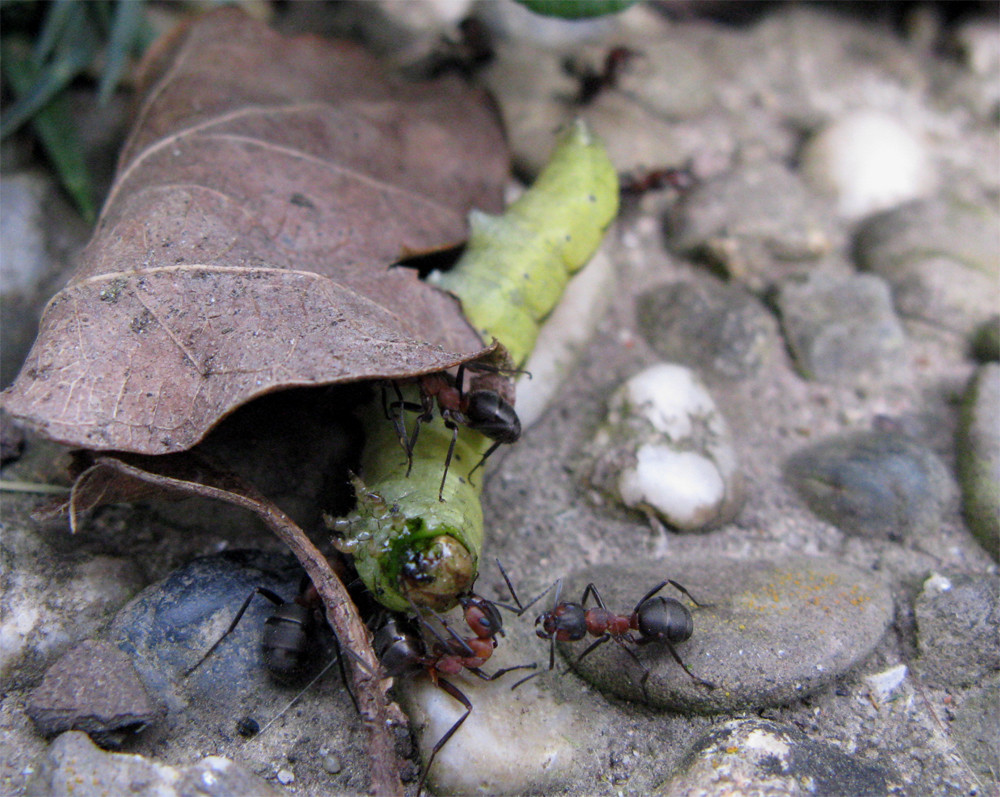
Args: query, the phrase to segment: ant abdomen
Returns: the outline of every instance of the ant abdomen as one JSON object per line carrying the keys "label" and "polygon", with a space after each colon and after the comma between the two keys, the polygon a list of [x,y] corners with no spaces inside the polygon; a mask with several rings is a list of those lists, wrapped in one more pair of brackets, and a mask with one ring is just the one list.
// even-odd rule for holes
{"label": "ant abdomen", "polygon": [[289,601],[279,606],[273,614],[266,619],[262,642],[264,663],[270,672],[279,677],[297,676],[305,668],[310,647],[313,618],[313,610]]}
{"label": "ant abdomen", "polygon": [[469,420],[469,425],[495,442],[510,444],[515,442],[520,438],[521,432],[520,420],[512,405],[494,390],[473,390],[467,396],[467,408],[466,415]]}
{"label": "ant abdomen", "polygon": [[669,642],[683,642],[691,638],[694,628],[693,617],[688,608],[675,599],[659,596],[644,601],[632,615],[630,626],[639,632],[643,639],[654,640],[665,640]]}

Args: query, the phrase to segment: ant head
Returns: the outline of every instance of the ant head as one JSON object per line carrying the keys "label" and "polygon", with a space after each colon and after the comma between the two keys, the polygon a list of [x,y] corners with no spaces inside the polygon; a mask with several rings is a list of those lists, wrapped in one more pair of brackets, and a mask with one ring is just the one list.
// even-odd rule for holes
{"label": "ant head", "polygon": [[647,600],[640,605],[635,613],[637,628],[642,637],[652,639],[663,639],[670,642],[683,642],[690,638],[693,632],[693,620],[690,611],[681,603],[675,599],[658,596]]}
{"label": "ant head", "polygon": [[460,599],[466,622],[478,638],[487,639],[503,634],[502,624],[502,618],[496,606],[488,600],[471,594]]}
{"label": "ant head", "polygon": [[550,611],[544,612],[536,618],[536,634],[539,638],[546,639],[555,638],[561,641],[574,641],[584,638],[587,634],[586,611],[581,604],[564,602],[558,604]]}

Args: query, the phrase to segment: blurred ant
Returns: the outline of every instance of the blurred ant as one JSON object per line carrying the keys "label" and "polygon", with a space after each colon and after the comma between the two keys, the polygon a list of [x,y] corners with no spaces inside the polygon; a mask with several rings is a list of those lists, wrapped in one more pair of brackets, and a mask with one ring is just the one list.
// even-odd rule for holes
{"label": "blurred ant", "polygon": [[597,71],[588,65],[581,65],[570,60],[566,61],[563,65],[564,71],[579,81],[579,90],[575,100],[578,105],[583,106],[590,104],[601,93],[606,90],[615,88],[626,64],[641,53],[624,46],[618,46],[610,48],[605,56],[601,70]]}
{"label": "blurred ant", "polygon": [[[501,373],[504,369],[481,363],[462,363],[455,376],[443,371],[417,377],[420,393],[420,404],[405,401],[397,383],[391,383],[398,399],[388,405],[383,385],[383,400],[386,416],[391,418],[407,457],[407,477],[412,469],[413,454],[421,424],[432,420],[435,401],[445,425],[452,433],[439,491],[439,501],[444,501],[443,491],[456,444],[460,425],[477,431],[494,441],[469,473],[470,477],[501,444],[512,444],[521,437],[521,424],[514,407],[495,389],[479,386],[483,379]],[[473,377],[469,392],[463,389],[466,368],[490,372],[484,377]],[[403,410],[418,412],[412,433],[407,437]],[[390,409],[399,411],[394,415],[390,415]]]}
{"label": "blurred ant", "polygon": [[[675,660],[692,680],[701,685],[714,689],[715,685],[694,675],[683,662],[673,645],[688,640],[693,632],[693,620],[690,610],[676,599],[655,595],[669,583],[699,607],[708,608],[707,604],[700,604],[688,590],[675,581],[667,579],[643,595],[629,615],[618,615],[608,610],[594,583],[588,584],[579,603],[559,601],[561,581],[556,582],[556,592],[552,609],[541,613],[536,620],[536,634],[540,639],[550,639],[550,670],[555,669],[555,641],[580,641],[589,634],[597,638],[577,658],[578,662],[608,640],[613,640],[644,670],[640,685],[647,702],[646,684],[651,673],[627,643],[636,646],[662,641]],[[592,593],[598,607],[586,608],[585,603]],[[539,673],[535,673],[514,684],[515,688]],[[529,603],[527,608],[537,601],[540,595]]]}
{"label": "blurred ant", "polygon": [[696,184],[697,180],[692,171],[690,164],[680,167],[666,167],[654,169],[636,175],[624,174],[619,177],[621,196],[637,197],[649,192],[670,188],[678,192],[683,192],[689,190]]}
{"label": "blurred ant", "polygon": [[[392,677],[423,671],[428,674],[433,684],[460,703],[466,710],[434,745],[417,787],[418,797],[437,754],[457,731],[472,712],[473,705],[466,695],[442,675],[457,675],[465,669],[484,681],[493,681],[510,671],[537,668],[535,663],[507,667],[488,675],[480,669],[492,655],[497,643],[496,637],[503,634],[501,617],[497,606],[515,611],[512,607],[471,594],[460,599],[464,619],[475,636],[463,638],[436,612],[429,610],[447,634],[442,633],[418,613],[415,619],[390,614],[375,634],[373,645],[378,659],[388,675]],[[505,580],[510,583],[501,565]]]}

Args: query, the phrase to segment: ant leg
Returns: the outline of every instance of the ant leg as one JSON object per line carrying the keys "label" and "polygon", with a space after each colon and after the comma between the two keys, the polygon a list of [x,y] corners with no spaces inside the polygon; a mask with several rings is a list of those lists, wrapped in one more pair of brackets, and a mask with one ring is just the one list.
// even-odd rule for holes
{"label": "ant leg", "polygon": [[715,604],[704,604],[697,601],[691,593],[687,589],[677,582],[673,580],[668,580],[667,583],[671,584],[673,587],[686,596],[699,608],[712,608]]}
{"label": "ant leg", "polygon": [[638,601],[633,610],[635,614],[643,604],[666,586],[669,582],[668,580],[664,580],[659,584],[648,592]]}
{"label": "ant leg", "polygon": [[577,663],[598,647],[606,642],[613,637],[609,634],[604,634],[588,646],[577,658]]}
{"label": "ant leg", "polygon": [[511,687],[511,691],[513,691],[523,684],[532,679],[542,674],[545,670],[541,670],[532,673],[516,682]]}
{"label": "ant leg", "polygon": [[600,608],[606,610],[606,606],[594,583],[590,583],[586,588],[580,601],[581,605],[585,605],[588,595],[592,593],[597,603]]}
{"label": "ant leg", "polygon": [[419,796],[437,754],[441,750],[472,712],[473,705],[466,696],[456,687],[441,677],[436,680],[437,686],[464,706],[465,712],[434,745],[424,771],[418,783],[416,795]]}
{"label": "ant leg", "polygon": [[277,606],[283,606],[286,602],[282,598],[272,591],[263,587],[256,587],[251,592],[240,607],[226,631],[218,638],[198,661],[184,672],[184,677],[190,676],[204,661],[208,659],[215,650],[235,629],[247,610],[254,596],[260,594]]}
{"label": "ant leg", "polygon": [[692,680],[701,685],[711,689],[718,688],[715,684],[700,678],[692,673],[682,660],[671,643],[665,639],[654,640],[649,638],[636,640],[637,645],[647,644],[656,641],[662,642],[667,648],[671,655],[678,664]]}
{"label": "ant leg", "polygon": [[355,695],[351,687],[348,679],[345,665],[343,651],[335,634],[334,636],[334,644],[336,652],[338,668],[341,680],[344,687],[350,698],[356,713],[360,715],[360,709]]}
{"label": "ant leg", "polygon": [[516,616],[521,616],[535,603],[551,590],[556,583],[553,583],[525,605],[522,604],[517,595],[510,579],[499,559],[495,559],[496,563],[505,581],[509,591],[517,607],[516,609],[510,606],[494,601],[492,601],[494,605],[504,608],[510,611],[515,612]]}
{"label": "ant leg", "polygon": [[457,441],[458,433],[458,426],[447,417],[444,425],[452,430],[452,437],[446,457],[445,464],[439,491],[439,502],[444,502],[443,493],[448,472]]}
{"label": "ant leg", "polygon": [[470,470],[468,476],[471,484],[471,476],[478,468],[482,466],[488,457],[497,450],[502,443],[502,441],[495,441],[483,455],[479,462]]}
{"label": "ant leg", "polygon": [[[537,669],[537,663],[518,665],[503,668],[491,674],[487,674],[479,668],[465,668],[471,672],[484,681],[492,681],[511,671],[526,669]],[[535,675],[541,673],[533,673],[529,678]],[[528,679],[527,678],[517,683],[519,684]]]}

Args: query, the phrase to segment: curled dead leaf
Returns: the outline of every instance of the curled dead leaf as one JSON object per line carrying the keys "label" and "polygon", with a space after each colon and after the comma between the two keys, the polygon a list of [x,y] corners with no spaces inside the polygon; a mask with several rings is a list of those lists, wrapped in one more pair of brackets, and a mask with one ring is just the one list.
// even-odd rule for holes
{"label": "curled dead leaf", "polygon": [[409,255],[454,247],[467,237],[466,214],[473,207],[498,211],[509,164],[499,124],[485,95],[450,78],[417,85],[392,79],[360,48],[311,36],[284,38],[232,8],[201,17],[153,49],[143,66],[144,97],[100,221],[75,273],[45,309],[38,337],[17,380],[3,395],[5,409],[20,421],[52,440],[91,449],[160,454],[187,450],[224,416],[254,397],[289,387],[411,376],[445,369],[482,355],[484,347],[453,297],[420,281],[415,271],[391,265]]}

